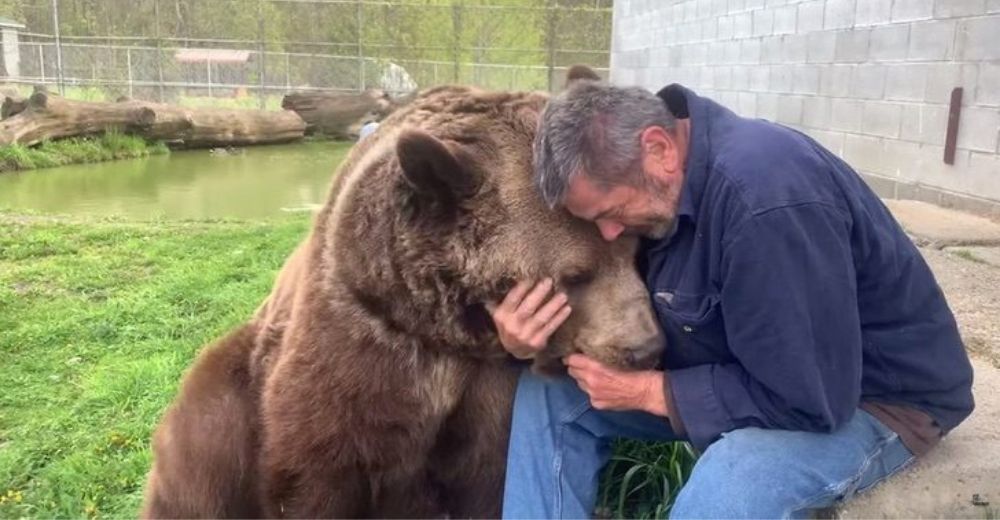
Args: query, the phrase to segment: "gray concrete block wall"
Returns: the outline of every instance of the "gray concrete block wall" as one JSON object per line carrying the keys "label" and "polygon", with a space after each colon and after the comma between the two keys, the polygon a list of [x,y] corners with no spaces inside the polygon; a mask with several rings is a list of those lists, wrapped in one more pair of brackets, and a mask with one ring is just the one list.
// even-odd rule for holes
{"label": "gray concrete block wall", "polygon": [[[1000,216],[1000,0],[615,0],[611,79],[618,84],[639,84],[654,91],[671,82],[682,83],[748,117],[761,117],[803,130],[856,167],[877,187],[892,187],[890,196],[915,196],[947,205],[969,200],[969,206],[994,208]],[[944,164],[943,155],[950,96],[954,87],[964,88],[955,165]]]}

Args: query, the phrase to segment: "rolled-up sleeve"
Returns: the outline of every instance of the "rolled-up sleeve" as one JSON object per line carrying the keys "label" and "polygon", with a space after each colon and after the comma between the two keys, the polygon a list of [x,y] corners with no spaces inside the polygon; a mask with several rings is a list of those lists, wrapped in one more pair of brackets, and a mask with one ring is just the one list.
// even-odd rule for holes
{"label": "rolled-up sleeve", "polygon": [[832,431],[851,417],[859,403],[861,388],[862,339],[857,298],[857,284],[850,241],[851,227],[847,213],[824,203],[807,203],[771,209],[749,216],[723,241],[720,298],[726,340],[735,362],[698,365],[666,373],[677,412],[693,444],[703,449],[723,433],[743,427],[813,431]]}

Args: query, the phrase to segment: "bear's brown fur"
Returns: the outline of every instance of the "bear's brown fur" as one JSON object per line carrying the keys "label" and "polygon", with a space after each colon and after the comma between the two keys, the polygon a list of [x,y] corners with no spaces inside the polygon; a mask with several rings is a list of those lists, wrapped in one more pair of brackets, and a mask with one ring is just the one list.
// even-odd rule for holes
{"label": "bear's brown fur", "polygon": [[251,321],[202,353],[186,377],[177,400],[167,412],[154,437],[155,463],[149,475],[143,517],[429,517],[497,517],[500,511],[510,411],[518,371],[500,345],[482,303],[500,300],[516,280],[551,276],[569,295],[574,312],[535,364],[552,368],[567,352],[580,351],[617,366],[638,366],[653,358],[661,342],[645,289],[633,267],[634,239],[604,243],[592,225],[545,207],[531,180],[531,143],[546,96],[538,93],[496,93],[461,87],[443,87],[424,92],[351,151],[310,234],[284,266],[272,292]]}

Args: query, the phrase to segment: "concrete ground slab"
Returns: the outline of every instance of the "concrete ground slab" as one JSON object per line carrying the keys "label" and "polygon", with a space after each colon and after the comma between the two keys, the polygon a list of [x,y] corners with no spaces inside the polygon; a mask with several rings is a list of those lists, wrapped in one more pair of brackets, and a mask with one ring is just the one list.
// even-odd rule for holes
{"label": "concrete ground slab", "polygon": [[944,251],[972,260],[988,264],[996,267],[1000,267],[1000,247],[961,246],[947,247]]}
{"label": "concrete ground slab", "polygon": [[841,519],[908,518],[959,518],[978,519],[997,518],[1000,509],[1000,431],[997,427],[1000,422],[1000,401],[997,391],[1000,386],[1000,371],[987,361],[973,359],[975,378],[973,391],[977,401],[976,411],[952,432],[931,452],[895,477],[841,507],[838,512]]}
{"label": "concrete ground slab", "polygon": [[1000,224],[985,218],[933,205],[925,202],[906,200],[884,200],[885,204],[907,232],[918,244],[938,248],[950,246],[1000,246]]}

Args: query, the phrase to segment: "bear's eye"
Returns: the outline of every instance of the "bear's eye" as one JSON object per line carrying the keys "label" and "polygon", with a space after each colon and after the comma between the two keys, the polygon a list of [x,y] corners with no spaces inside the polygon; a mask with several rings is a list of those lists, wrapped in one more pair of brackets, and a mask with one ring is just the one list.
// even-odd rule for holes
{"label": "bear's eye", "polygon": [[561,283],[564,287],[571,288],[577,287],[593,282],[594,276],[592,272],[578,272],[576,273],[569,274],[561,278]]}

